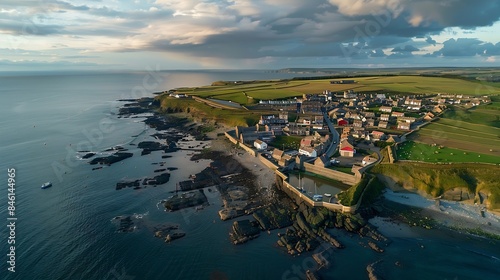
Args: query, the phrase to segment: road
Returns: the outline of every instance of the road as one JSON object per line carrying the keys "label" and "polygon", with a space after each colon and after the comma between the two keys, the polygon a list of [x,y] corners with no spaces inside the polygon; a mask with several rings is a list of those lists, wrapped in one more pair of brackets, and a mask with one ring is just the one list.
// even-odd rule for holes
{"label": "road", "polygon": [[323,116],[325,121],[327,124],[332,135],[332,141],[329,148],[327,149],[326,154],[328,158],[332,157],[337,149],[337,147],[339,144],[340,140],[340,136],[338,132],[337,132],[329,118],[328,114],[325,112],[323,112]]}

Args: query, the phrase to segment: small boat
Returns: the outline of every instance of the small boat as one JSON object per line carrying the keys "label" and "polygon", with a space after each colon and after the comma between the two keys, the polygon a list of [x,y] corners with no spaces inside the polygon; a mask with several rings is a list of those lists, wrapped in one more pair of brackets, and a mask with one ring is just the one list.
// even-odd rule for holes
{"label": "small boat", "polygon": [[316,201],[320,201],[324,198],[322,197],[324,196],[317,194],[313,196],[313,200]]}
{"label": "small boat", "polygon": [[325,193],[324,196],[326,197],[330,197],[333,195],[329,193]]}
{"label": "small boat", "polygon": [[52,185],[52,183],[51,182],[48,182],[44,183],[41,187],[41,189],[45,189],[51,187]]}

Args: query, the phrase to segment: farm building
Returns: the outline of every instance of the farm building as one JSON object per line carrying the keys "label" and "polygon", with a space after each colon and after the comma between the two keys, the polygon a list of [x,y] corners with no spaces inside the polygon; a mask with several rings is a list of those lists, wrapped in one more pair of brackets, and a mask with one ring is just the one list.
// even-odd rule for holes
{"label": "farm building", "polygon": [[340,155],[344,157],[353,157],[355,152],[354,146],[350,144],[347,140],[343,140],[340,145],[339,150],[340,151]]}

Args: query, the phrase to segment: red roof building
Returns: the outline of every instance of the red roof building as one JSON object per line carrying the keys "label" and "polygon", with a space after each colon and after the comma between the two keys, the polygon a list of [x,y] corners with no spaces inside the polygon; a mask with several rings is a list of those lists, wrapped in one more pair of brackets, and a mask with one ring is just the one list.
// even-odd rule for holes
{"label": "red roof building", "polygon": [[337,122],[338,126],[345,126],[349,124],[347,120],[340,118]]}

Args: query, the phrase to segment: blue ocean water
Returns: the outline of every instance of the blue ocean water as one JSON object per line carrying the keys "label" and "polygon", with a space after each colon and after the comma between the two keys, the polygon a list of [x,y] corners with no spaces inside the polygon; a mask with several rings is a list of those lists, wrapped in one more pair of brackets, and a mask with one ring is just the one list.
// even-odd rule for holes
{"label": "blue ocean water", "polygon": [[[303,272],[310,267],[310,254],[292,257],[276,246],[277,230],[269,235],[265,232],[257,239],[243,245],[235,246],[230,243],[228,233],[233,222],[220,222],[217,213],[222,202],[216,193],[208,195],[211,205],[201,211],[188,210],[169,213],[156,206],[159,201],[169,196],[178,181],[187,179],[189,175],[200,171],[208,165],[208,161],[200,161],[197,165],[189,160],[189,151],[179,151],[171,154],[172,158],[162,159],[160,152],[144,156],[131,144],[150,139],[154,131],[146,127],[140,118],[120,118],[116,115],[122,99],[150,96],[154,92],[184,86],[202,86],[217,80],[248,80],[285,78],[293,75],[249,71],[180,71],[162,72],[139,72],[115,73],[99,72],[30,74],[0,73],[0,218],[7,226],[7,169],[16,169],[16,232],[15,241],[16,273],[9,272],[7,263],[9,250],[7,239],[9,231],[5,225],[1,227],[0,267],[2,279],[263,279],[303,279]],[[358,238],[341,231],[335,231],[347,249],[335,251],[331,268],[321,273],[325,279],[366,279],[366,264],[382,259],[386,279],[493,279],[500,274],[500,246],[497,242],[435,231],[421,232],[417,238],[394,238],[384,254],[378,254],[364,247]],[[101,151],[120,144],[135,154],[132,158],[96,171],[78,156],[80,150]],[[126,189],[115,191],[115,185],[119,180],[154,176],[152,163],[165,161],[165,166],[177,167],[166,185],[138,190]],[[156,224],[177,223],[187,236],[168,244],[153,236]],[[111,221],[114,216],[135,214],[137,230],[131,233],[117,233],[115,225]],[[53,187],[42,191],[39,186],[46,181],[53,181]],[[395,261],[399,261],[404,265],[395,267]]]}

